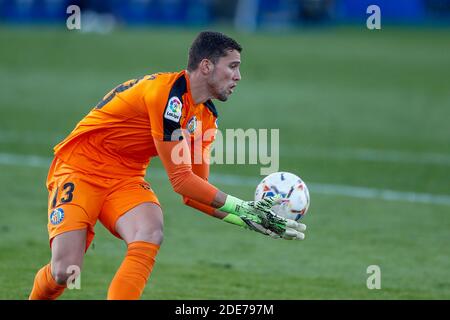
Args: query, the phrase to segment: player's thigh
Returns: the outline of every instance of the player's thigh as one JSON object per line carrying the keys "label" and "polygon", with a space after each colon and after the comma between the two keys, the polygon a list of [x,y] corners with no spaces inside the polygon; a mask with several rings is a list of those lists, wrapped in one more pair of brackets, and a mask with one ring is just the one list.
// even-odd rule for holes
{"label": "player's thigh", "polygon": [[80,173],[73,172],[73,173],[58,175],[52,178],[48,186],[49,191],[48,208],[48,223],[47,225],[49,234],[50,244],[52,246],[55,237],[62,234],[70,231],[86,229],[86,251],[94,236],[94,228],[104,200],[107,194],[107,186],[102,187],[95,181],[91,178]]}
{"label": "player's thigh", "polygon": [[102,223],[112,234],[128,243],[141,240],[146,242],[150,239],[155,240],[150,242],[162,242],[163,216],[158,199],[148,183],[142,178],[137,177],[121,181],[112,193],[106,199],[99,218]]}
{"label": "player's thigh", "polygon": [[52,275],[59,284],[65,283],[69,276],[79,274],[81,270],[86,247],[87,229],[83,229],[70,231],[55,236],[52,242],[51,253],[52,251],[51,266]]}
{"label": "player's thigh", "polygon": [[142,203],[128,211],[117,220],[116,225],[116,231],[126,243],[129,243],[137,241],[143,241],[153,243],[160,245],[163,240],[163,216],[161,208],[156,203],[145,202],[147,203]]}

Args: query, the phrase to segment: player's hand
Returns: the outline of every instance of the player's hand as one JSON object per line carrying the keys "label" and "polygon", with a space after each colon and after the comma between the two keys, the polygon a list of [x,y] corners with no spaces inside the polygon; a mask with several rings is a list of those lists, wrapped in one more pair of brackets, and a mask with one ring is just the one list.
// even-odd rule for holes
{"label": "player's hand", "polygon": [[260,222],[261,226],[270,232],[272,237],[276,237],[281,238],[288,240],[302,240],[306,237],[303,232],[306,230],[306,225],[292,220],[286,219],[275,214],[272,210],[273,206],[278,204],[282,201],[281,197],[276,196],[274,197],[268,197],[258,201],[254,202],[247,202],[248,205],[254,209],[254,214],[258,216],[261,220]]}
{"label": "player's hand", "polygon": [[226,221],[236,224],[242,225],[242,220],[248,228],[271,236],[275,238],[280,238],[290,240],[303,240],[305,236],[303,232],[306,230],[306,225],[299,223],[295,221],[286,219],[277,215],[272,211],[272,207],[282,201],[282,198],[278,196],[272,197],[268,197],[258,201],[244,201],[229,195],[228,195],[224,206],[218,209],[222,211],[229,213],[238,217],[241,223],[234,221],[231,216],[226,219]]}
{"label": "player's hand", "polygon": [[305,237],[304,231],[306,230],[306,225],[292,220],[287,220],[286,218],[286,228],[283,233],[281,237],[284,239],[289,240],[303,240]]}
{"label": "player's hand", "polygon": [[269,236],[276,239],[281,237],[274,232],[264,227],[259,223],[250,219],[247,217],[241,217],[242,221],[246,224],[245,228],[251,230],[255,231],[262,234]]}
{"label": "player's hand", "polygon": [[240,217],[236,214],[232,214],[230,213],[223,217],[222,220],[229,223],[242,227],[248,230],[252,230],[265,235],[275,238],[281,238],[272,231],[264,227],[260,224],[261,220],[258,216],[249,213],[247,214],[242,214]]}

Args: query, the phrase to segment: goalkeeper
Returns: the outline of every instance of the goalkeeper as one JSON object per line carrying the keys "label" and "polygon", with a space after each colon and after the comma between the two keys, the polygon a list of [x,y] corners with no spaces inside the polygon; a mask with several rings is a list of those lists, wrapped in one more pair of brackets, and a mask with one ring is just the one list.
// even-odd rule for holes
{"label": "goalkeeper", "polygon": [[[152,157],[160,157],[175,192],[183,196],[184,203],[208,214],[228,222],[275,238],[292,239],[303,239],[304,225],[272,215],[271,208],[277,200],[270,198],[255,202],[246,202],[226,194],[207,182],[209,173],[209,148],[214,139],[214,135],[207,141],[202,141],[199,147],[192,141],[197,137],[217,129],[217,111],[211,100],[226,101],[240,79],[240,58],[241,46],[234,40],[219,32],[201,32],[190,47],[187,69],[176,73],[159,73],[128,81],[118,86],[106,95],[61,143],[54,147],[55,156],[47,176],[48,200],[48,228],[51,253],[51,261],[37,272],[29,299],[55,299],[62,294],[67,285],[67,280],[74,277],[68,270],[81,270],[84,256],[94,236],[94,226],[98,220],[114,235],[127,243],[127,252],[108,289],[107,299],[139,299],[150,275],[163,238],[163,214],[158,200],[149,183],[143,179]],[[203,155],[201,163],[192,162],[197,147]],[[189,155],[187,161],[179,161],[173,157],[181,151]],[[184,128],[189,133],[180,136],[176,133]]]}

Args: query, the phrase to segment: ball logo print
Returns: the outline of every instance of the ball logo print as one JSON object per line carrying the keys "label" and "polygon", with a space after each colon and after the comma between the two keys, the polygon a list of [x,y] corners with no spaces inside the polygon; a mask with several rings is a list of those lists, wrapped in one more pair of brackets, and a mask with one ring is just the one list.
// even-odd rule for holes
{"label": "ball logo print", "polygon": [[302,179],[296,175],[288,172],[276,172],[265,177],[258,185],[255,192],[255,201],[258,201],[266,197],[280,196],[282,198],[280,204],[273,207],[273,211],[278,215],[285,218],[296,221],[300,220],[305,215],[309,208],[310,200],[308,188]]}
{"label": "ball logo print", "polygon": [[57,224],[61,223],[64,218],[64,211],[62,208],[58,208],[54,210],[53,210],[51,214],[50,215],[50,221],[53,225],[57,225]]}
{"label": "ball logo print", "polygon": [[[266,185],[263,186],[263,191],[262,198],[268,197],[272,197],[276,195],[278,193],[280,193],[276,191],[278,190],[272,190],[275,188],[274,186],[270,187]],[[285,196],[283,195],[282,195],[283,197]]]}

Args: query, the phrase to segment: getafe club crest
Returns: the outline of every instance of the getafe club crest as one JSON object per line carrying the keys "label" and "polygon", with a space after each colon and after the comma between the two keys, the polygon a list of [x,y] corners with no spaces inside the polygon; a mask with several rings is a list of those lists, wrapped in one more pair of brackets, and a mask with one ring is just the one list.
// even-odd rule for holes
{"label": "getafe club crest", "polygon": [[187,125],[187,129],[191,134],[194,133],[197,127],[197,120],[196,116],[192,116]]}
{"label": "getafe club crest", "polygon": [[53,210],[50,215],[50,221],[53,225],[57,225],[57,224],[61,223],[61,222],[64,218],[64,211],[62,208],[58,208],[54,210]]}
{"label": "getafe club crest", "polygon": [[165,110],[164,118],[177,122],[179,122],[182,114],[182,103],[178,97],[174,96],[169,99],[168,104],[166,107],[166,112]]}

